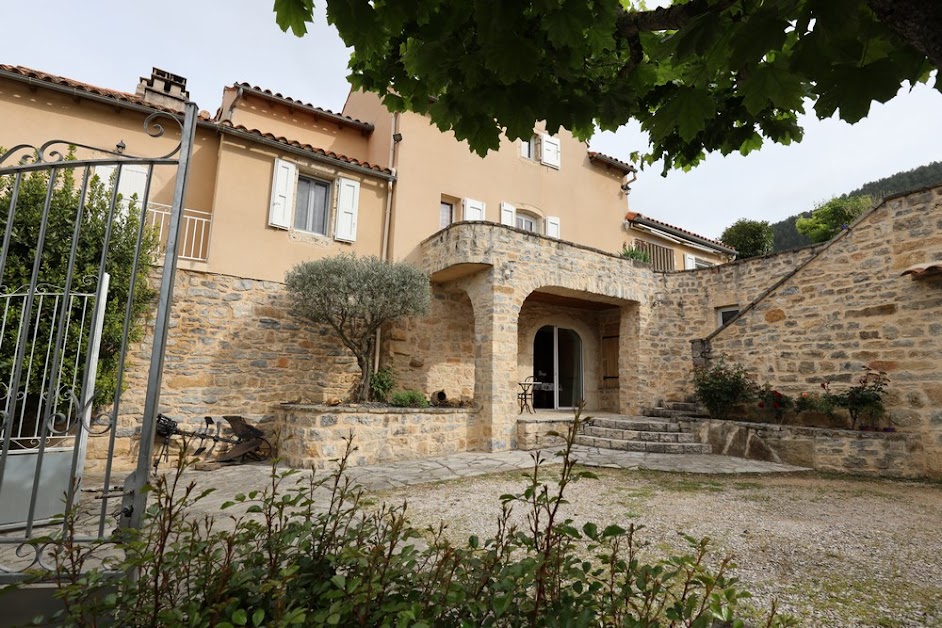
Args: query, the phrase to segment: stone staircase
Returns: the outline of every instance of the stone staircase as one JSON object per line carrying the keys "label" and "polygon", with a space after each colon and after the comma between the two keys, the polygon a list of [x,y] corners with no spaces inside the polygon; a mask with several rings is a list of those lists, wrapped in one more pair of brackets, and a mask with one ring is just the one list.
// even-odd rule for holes
{"label": "stone staircase", "polygon": [[682,432],[676,417],[703,416],[703,411],[694,403],[670,403],[665,406],[643,409],[643,416],[605,416],[596,417],[589,421],[575,439],[576,444],[586,446],[635,452],[681,454],[712,454],[711,446],[707,443],[699,443],[693,434]]}

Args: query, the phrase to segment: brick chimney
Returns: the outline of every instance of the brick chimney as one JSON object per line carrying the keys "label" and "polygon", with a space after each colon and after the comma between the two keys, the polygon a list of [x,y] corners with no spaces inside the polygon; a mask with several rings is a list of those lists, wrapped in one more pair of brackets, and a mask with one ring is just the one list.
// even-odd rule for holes
{"label": "brick chimney", "polygon": [[168,72],[154,67],[150,77],[141,77],[136,90],[136,95],[141,96],[145,102],[158,106],[183,111],[183,106],[189,99],[189,93],[186,89],[186,78]]}

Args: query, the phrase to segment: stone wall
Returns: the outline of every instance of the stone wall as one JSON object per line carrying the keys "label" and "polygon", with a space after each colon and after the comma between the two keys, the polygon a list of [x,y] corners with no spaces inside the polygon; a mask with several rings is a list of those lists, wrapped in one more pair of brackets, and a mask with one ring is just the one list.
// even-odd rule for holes
{"label": "stone wall", "polygon": [[766,382],[789,394],[820,390],[822,381],[830,381],[832,391],[841,392],[860,377],[864,366],[887,372],[890,381],[886,401],[891,422],[901,431],[919,435],[925,447],[925,473],[942,476],[942,278],[900,277],[900,271],[914,264],[942,259],[942,187],[888,199],[833,240],[815,257],[728,326],[709,338],[713,355],[726,354],[749,369],[760,382]]}
{"label": "stone wall", "polygon": [[433,286],[431,304],[427,314],[420,317],[411,317],[390,326],[385,333],[382,351],[382,364],[392,369],[396,382],[395,390],[415,389],[427,394],[443,389],[448,398],[454,400],[471,400],[474,392],[474,312],[469,298],[462,292],[446,292],[439,286]]}
{"label": "stone wall", "polygon": [[797,427],[718,420],[680,419],[683,430],[697,435],[699,441],[711,444],[714,453],[752,459],[791,464],[823,471],[844,472],[885,477],[911,478],[925,475],[926,454],[921,437],[916,434],[866,432],[846,430]]}
{"label": "stone wall", "polygon": [[657,286],[651,297],[651,306],[656,315],[658,323],[651,336],[648,349],[658,355],[656,388],[665,398],[654,401],[684,401],[693,394],[691,379],[692,372],[691,341],[708,336],[719,327],[717,308],[737,305],[742,309],[792,272],[822,248],[818,245],[734,262],[704,269],[665,273],[656,273]]}
{"label": "stone wall", "polygon": [[516,421],[517,437],[517,448],[527,451],[564,444],[564,435],[571,429],[574,422],[574,419],[548,419],[544,417],[532,417],[522,416]]}
{"label": "stone wall", "polygon": [[343,454],[347,439],[352,433],[357,450],[349,462],[356,466],[444,455],[466,451],[468,447],[468,427],[473,421],[474,411],[467,409],[430,408],[426,409],[410,408],[336,407],[300,404],[288,404],[277,407],[274,428],[280,456],[290,466],[323,469]]}

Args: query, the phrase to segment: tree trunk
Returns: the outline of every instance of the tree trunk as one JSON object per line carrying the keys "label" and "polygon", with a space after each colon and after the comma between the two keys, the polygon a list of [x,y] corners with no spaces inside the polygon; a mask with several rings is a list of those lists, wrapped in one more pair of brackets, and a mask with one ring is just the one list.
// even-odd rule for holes
{"label": "tree trunk", "polygon": [[357,388],[357,398],[353,401],[358,402],[370,401],[370,385],[372,373],[372,362],[371,351],[364,356],[357,355],[357,360],[361,373],[361,378]]}
{"label": "tree trunk", "polygon": [[[915,48],[927,56],[936,68],[942,68],[942,3],[938,0],[868,0],[868,4],[880,21]],[[936,81],[941,80],[937,76]]]}

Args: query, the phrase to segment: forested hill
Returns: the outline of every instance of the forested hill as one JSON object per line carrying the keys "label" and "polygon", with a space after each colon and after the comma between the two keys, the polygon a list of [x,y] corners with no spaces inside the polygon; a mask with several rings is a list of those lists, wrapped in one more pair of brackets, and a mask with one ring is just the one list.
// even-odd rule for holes
{"label": "forested hill", "polygon": [[[865,184],[859,188],[848,193],[843,194],[842,197],[865,195],[871,196],[875,201],[887,196],[901,192],[942,184],[942,162],[932,162],[932,163],[899,173]],[[798,217],[810,215],[810,209],[800,214],[791,216],[779,222],[771,224],[774,237],[774,251],[786,250],[810,244],[807,238],[796,231],[795,222]]]}

